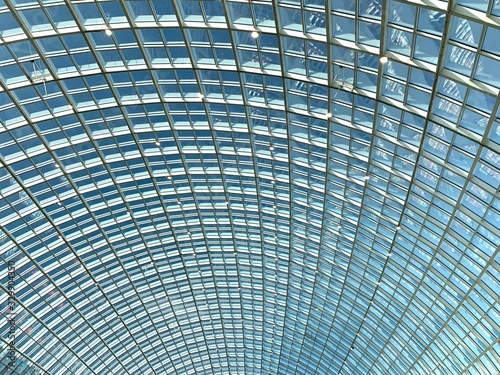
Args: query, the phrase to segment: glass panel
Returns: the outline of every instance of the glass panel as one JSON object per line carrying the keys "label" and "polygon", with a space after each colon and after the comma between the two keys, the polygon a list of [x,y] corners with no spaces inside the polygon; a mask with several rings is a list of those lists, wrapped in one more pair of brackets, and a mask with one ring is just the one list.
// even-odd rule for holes
{"label": "glass panel", "polygon": [[500,126],[498,1],[464,0],[448,6],[447,1],[364,0],[194,1],[169,0],[115,1],[0,0],[0,274],[5,324],[0,357],[1,374],[345,374],[499,374],[499,322]]}

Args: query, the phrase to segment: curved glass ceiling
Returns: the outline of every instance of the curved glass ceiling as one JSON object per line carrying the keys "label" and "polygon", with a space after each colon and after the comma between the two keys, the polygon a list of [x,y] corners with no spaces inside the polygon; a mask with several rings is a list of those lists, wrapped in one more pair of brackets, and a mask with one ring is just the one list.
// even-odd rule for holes
{"label": "curved glass ceiling", "polygon": [[[500,108],[500,0],[252,0],[148,0],[124,1],[0,0],[0,221],[1,374],[95,375],[274,374],[496,374],[500,372]],[[16,264],[16,365],[9,367],[7,262]]]}

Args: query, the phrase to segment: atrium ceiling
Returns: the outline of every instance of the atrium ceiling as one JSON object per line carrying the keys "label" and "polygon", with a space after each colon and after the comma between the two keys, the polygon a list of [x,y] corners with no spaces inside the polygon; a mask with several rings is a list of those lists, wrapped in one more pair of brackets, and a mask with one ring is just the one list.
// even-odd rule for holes
{"label": "atrium ceiling", "polygon": [[[59,0],[0,0],[0,298],[1,304],[0,375],[107,375],[235,375],[500,374],[500,99],[500,0],[149,0],[121,1]],[[8,262],[15,268],[15,310],[8,310]],[[14,316],[15,343],[10,342],[8,318]],[[9,366],[11,348],[18,359]]]}

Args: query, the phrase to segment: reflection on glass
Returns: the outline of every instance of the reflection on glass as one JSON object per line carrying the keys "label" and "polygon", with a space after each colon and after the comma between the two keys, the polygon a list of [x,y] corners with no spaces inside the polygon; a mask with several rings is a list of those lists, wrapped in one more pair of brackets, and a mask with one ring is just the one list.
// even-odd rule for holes
{"label": "reflection on glass", "polygon": [[164,373],[277,374],[326,374],[499,373],[497,352],[499,274],[498,249],[500,162],[499,55],[496,1],[460,1],[447,12],[445,2],[357,0],[212,1],[149,0],[66,2],[6,1],[0,5],[0,249],[0,271],[6,271],[8,260],[17,262],[18,374]]}

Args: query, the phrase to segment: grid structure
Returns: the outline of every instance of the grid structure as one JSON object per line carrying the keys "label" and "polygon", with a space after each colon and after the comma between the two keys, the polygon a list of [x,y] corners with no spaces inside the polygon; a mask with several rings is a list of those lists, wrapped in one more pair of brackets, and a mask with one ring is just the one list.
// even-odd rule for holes
{"label": "grid structure", "polygon": [[0,0],[0,278],[6,279],[8,261],[15,261],[17,272],[17,363],[8,369],[7,284],[1,283],[0,374],[32,375],[242,374],[495,374],[500,372],[500,107],[500,0],[146,0],[124,1]]}

